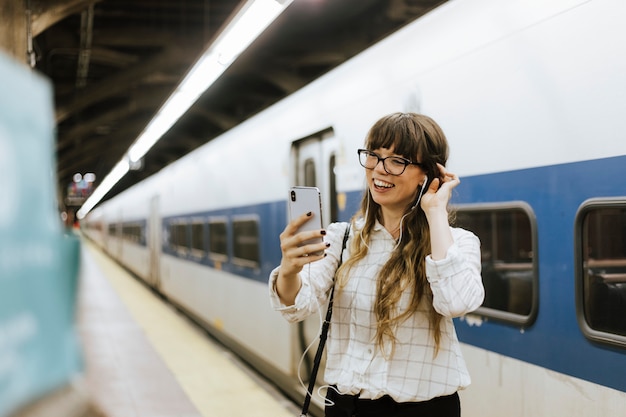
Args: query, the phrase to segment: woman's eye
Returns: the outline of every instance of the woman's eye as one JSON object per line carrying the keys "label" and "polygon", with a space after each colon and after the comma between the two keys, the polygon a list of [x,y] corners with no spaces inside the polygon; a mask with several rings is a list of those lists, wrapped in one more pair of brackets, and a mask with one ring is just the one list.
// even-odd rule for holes
{"label": "woman's eye", "polygon": [[406,164],[404,160],[399,158],[390,158],[390,162],[391,161],[393,165],[398,166],[403,166]]}

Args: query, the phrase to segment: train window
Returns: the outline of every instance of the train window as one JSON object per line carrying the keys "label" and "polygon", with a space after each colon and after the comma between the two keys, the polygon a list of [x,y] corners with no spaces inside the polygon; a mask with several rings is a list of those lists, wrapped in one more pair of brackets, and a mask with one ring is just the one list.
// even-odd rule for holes
{"label": "train window", "polygon": [[227,224],[225,219],[210,220],[208,225],[209,233],[209,257],[214,260],[221,261],[227,260],[228,248]]}
{"label": "train window", "polygon": [[140,244],[143,242],[142,236],[143,230],[140,224],[130,223],[122,225],[122,238],[130,242]]}
{"label": "train window", "polygon": [[522,202],[492,204],[464,205],[457,207],[456,224],[476,234],[481,241],[482,275],[485,292],[485,300],[476,313],[503,321],[524,326],[530,326],[535,319],[538,308],[538,284],[537,239],[535,218],[531,208]]}
{"label": "train window", "polygon": [[103,226],[101,222],[88,222],[85,227],[86,227],[86,229],[99,232],[102,232],[103,228]]}
{"label": "train window", "polygon": [[204,223],[205,222],[196,220],[192,222],[191,227],[191,246],[192,254],[197,257],[202,257],[205,255],[206,247],[206,239]]}
{"label": "train window", "polygon": [[118,236],[117,235],[117,225],[113,223],[112,223],[108,225],[108,235],[114,237]]}
{"label": "train window", "polygon": [[176,229],[172,226],[174,225],[168,225],[167,232],[168,243],[170,248],[175,248],[176,236],[175,238]]}
{"label": "train window", "polygon": [[234,254],[234,263],[247,267],[256,268],[260,268],[260,249],[259,222],[257,218],[242,218],[233,220]]}
{"label": "train window", "polygon": [[578,211],[575,227],[575,242],[577,313],[579,323],[584,334],[592,340],[626,347],[626,199],[621,199],[594,199],[586,201]]}
{"label": "train window", "polygon": [[170,247],[174,250],[182,254],[186,254],[189,248],[188,231],[187,224],[181,223],[174,223],[169,225],[169,239]]}

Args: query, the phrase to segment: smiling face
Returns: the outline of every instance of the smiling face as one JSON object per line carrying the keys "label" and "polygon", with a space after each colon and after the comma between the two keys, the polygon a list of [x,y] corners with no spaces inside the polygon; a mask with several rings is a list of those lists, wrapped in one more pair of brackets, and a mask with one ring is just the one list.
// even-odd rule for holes
{"label": "smiling face", "polygon": [[[374,169],[366,169],[366,175],[367,183],[374,201],[385,209],[402,212],[415,201],[419,189],[424,177],[424,173],[420,167],[416,165],[408,165],[401,175],[392,175],[386,172],[382,161],[379,161]],[[388,148],[371,149],[381,158],[393,156],[405,157],[394,152],[394,146]]]}
{"label": "smiling face", "polygon": [[[440,174],[437,163],[445,166],[448,156],[448,145],[444,133],[436,122],[428,116],[414,113],[393,113],[379,119],[370,129],[364,144],[365,153],[359,150],[360,163],[365,167],[368,188],[372,192],[364,194],[361,206],[363,213],[368,213],[371,201],[378,204],[383,211],[390,210],[399,213],[404,212],[414,205],[422,185],[428,175],[428,182]],[[387,172],[402,172],[396,164],[395,168],[392,160],[386,160],[388,170],[384,169],[381,159],[391,156],[400,157],[419,165],[409,164],[401,175],[392,175]],[[379,218],[379,212],[372,210],[371,215]],[[368,151],[373,152],[377,155],[368,159]]]}

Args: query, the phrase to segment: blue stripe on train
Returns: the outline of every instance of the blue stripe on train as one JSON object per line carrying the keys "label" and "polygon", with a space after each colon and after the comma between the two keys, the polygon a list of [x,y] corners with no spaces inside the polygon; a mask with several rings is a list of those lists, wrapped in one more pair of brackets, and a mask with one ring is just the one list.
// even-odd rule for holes
{"label": "blue stripe on train", "polygon": [[463,178],[455,197],[455,203],[472,203],[523,200],[530,204],[536,216],[538,235],[539,285],[539,313],[536,322],[527,329],[520,329],[510,325],[487,321],[480,326],[470,326],[462,320],[456,320],[458,337],[461,341],[560,372],[620,390],[626,392],[626,372],[616,370],[626,369],[626,350],[596,345],[585,338],[578,326],[575,303],[574,243],[574,224],[577,210],[584,201],[593,197],[626,196],[626,156]]}

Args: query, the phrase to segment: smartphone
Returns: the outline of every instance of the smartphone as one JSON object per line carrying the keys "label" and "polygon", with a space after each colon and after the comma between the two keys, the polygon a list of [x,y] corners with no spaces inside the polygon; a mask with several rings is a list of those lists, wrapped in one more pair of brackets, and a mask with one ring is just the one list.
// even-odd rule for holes
{"label": "smartphone", "polygon": [[[322,229],[322,218],[321,197],[320,190],[316,187],[295,186],[290,188],[288,202],[289,219],[290,221],[306,213],[313,212],[312,218],[301,226],[297,232],[316,230]],[[302,242],[301,246],[314,243],[323,243],[323,238],[320,234],[320,237]],[[312,254],[313,255],[322,255],[323,251]]]}

